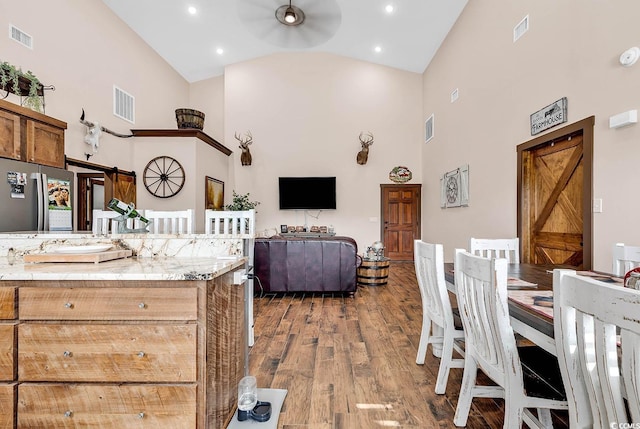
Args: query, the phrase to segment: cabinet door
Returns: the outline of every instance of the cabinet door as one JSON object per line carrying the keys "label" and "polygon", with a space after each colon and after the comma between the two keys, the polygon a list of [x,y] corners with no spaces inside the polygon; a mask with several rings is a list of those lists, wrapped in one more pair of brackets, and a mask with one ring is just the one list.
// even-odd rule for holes
{"label": "cabinet door", "polygon": [[[15,379],[15,366],[16,360],[15,356],[16,352],[15,348],[16,336],[16,329],[14,324],[0,325],[0,381],[11,381]],[[2,395],[0,391],[0,399]],[[1,424],[0,427],[4,427]]]}
{"label": "cabinet door", "polygon": [[16,401],[16,383],[4,383],[0,385],[0,428],[15,428],[15,409],[14,409]]}
{"label": "cabinet door", "polygon": [[27,120],[27,139],[26,143],[27,149],[27,161],[34,163],[56,167],[64,168],[64,130],[31,120]]}
{"label": "cabinet door", "polygon": [[20,160],[20,117],[5,111],[0,110],[0,157],[16,159]]}

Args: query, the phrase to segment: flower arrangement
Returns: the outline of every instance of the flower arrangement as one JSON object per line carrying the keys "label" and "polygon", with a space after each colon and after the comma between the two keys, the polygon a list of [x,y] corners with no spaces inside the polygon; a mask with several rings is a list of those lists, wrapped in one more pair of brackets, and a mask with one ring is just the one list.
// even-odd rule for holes
{"label": "flower arrangement", "polygon": [[[44,88],[39,80],[29,69],[26,73],[7,62],[0,62],[0,89],[13,93],[18,96],[23,96],[26,98],[22,101],[22,105],[42,113],[43,109],[42,100],[38,92]],[[22,82],[28,88],[25,90],[24,86],[20,87]]]}
{"label": "flower arrangement", "polygon": [[241,211],[254,209],[261,203],[256,201],[250,201],[249,198],[250,193],[248,193],[243,195],[237,194],[234,189],[233,194],[232,203],[225,206],[225,210],[236,211]]}

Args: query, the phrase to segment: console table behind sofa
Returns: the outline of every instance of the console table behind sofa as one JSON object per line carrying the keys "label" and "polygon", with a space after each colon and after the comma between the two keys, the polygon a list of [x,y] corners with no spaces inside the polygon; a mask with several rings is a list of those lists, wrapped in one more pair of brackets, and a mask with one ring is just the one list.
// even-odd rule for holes
{"label": "console table behind sofa", "polygon": [[356,271],[358,259],[356,241],[349,237],[318,237],[290,238],[275,237],[255,239],[254,258],[255,276],[260,280],[254,282],[254,291],[258,293],[263,292],[308,292],[329,293],[333,292],[352,293],[356,291]]}

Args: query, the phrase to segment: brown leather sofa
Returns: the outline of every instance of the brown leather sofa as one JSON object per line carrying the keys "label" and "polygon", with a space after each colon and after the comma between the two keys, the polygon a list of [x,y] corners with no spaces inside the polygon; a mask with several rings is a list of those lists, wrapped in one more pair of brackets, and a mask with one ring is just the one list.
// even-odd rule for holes
{"label": "brown leather sofa", "polygon": [[358,259],[356,241],[349,237],[321,237],[285,238],[277,236],[272,238],[259,238],[255,240],[254,251],[254,274],[259,279],[254,281],[254,291],[258,293],[277,292],[352,293],[356,291],[356,270]]}

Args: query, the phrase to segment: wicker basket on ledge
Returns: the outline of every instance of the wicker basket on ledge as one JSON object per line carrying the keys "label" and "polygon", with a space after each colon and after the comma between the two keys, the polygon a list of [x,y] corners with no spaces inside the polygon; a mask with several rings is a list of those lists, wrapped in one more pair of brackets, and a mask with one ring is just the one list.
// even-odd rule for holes
{"label": "wicker basket on ledge", "polygon": [[202,130],[204,125],[205,113],[192,109],[180,108],[175,110],[176,117],[177,123],[179,129],[197,129]]}

